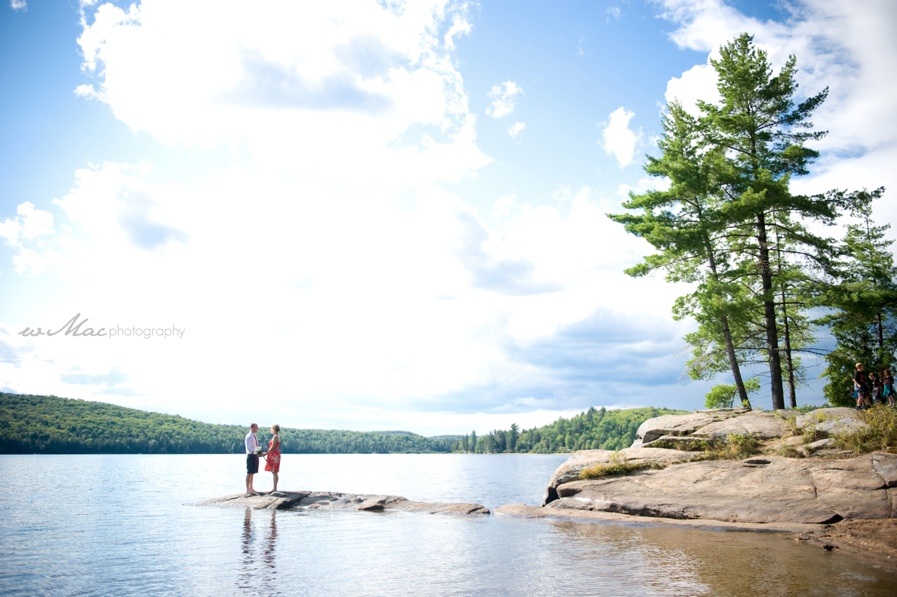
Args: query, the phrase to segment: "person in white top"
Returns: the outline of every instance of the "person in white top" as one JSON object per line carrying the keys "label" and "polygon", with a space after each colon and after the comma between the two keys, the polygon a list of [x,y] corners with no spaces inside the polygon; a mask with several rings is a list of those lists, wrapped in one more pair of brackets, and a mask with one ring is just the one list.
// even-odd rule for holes
{"label": "person in white top", "polygon": [[248,494],[255,495],[257,494],[253,486],[253,479],[255,474],[258,473],[259,463],[259,446],[256,434],[259,426],[255,423],[251,423],[250,430],[245,437],[246,461],[247,474],[246,477],[246,490]]}

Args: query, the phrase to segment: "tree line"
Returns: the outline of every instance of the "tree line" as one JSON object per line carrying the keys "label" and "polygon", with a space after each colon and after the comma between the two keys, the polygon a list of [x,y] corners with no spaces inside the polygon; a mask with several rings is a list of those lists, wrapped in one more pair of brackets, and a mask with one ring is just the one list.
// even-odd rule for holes
{"label": "tree line", "polygon": [[592,407],[570,419],[559,418],[553,424],[521,431],[516,423],[506,430],[495,430],[480,436],[474,431],[464,435],[452,447],[452,451],[467,453],[554,453],[590,449],[620,450],[631,446],[637,436],[638,427],[646,420],[663,415],[684,413],[681,411],[652,407],[617,410],[596,409]]}
{"label": "tree line", "polygon": [[[246,426],[203,423],[178,416],[143,411],[104,403],[56,397],[0,393],[0,454],[81,454],[92,453],[135,454],[244,453],[244,437],[248,430]],[[412,453],[449,452],[459,436],[426,437],[407,432],[364,432],[332,430],[299,429],[283,427],[281,431],[282,451],[288,453]]]}
{"label": "tree line", "polygon": [[[47,396],[0,393],[0,454],[86,454],[90,453],[137,454],[242,453],[247,426],[202,423],[179,416],[149,412],[105,403]],[[684,412],[660,408],[640,408],[621,410],[602,409],[591,408],[569,419],[561,418],[548,425],[522,430],[514,423],[508,430],[496,430],[478,436],[474,430],[470,434],[427,437],[404,431],[361,432],[357,431],[281,428],[282,452],[314,454],[381,453],[552,453],[589,449],[619,450],[631,445],[642,422],[653,417]]]}
{"label": "tree line", "polygon": [[[766,53],[754,45],[752,36],[743,34],[720,49],[719,57],[710,61],[717,74],[718,101],[698,101],[695,110],[671,101],[662,119],[663,132],[657,157],[647,156],[646,173],[664,180],[665,187],[642,193],[631,193],[623,214],[608,214],[629,232],[644,239],[657,251],[625,272],[636,277],[663,270],[668,281],[691,283],[692,291],[674,302],[673,317],[694,319],[697,329],[684,337],[693,353],[685,368],[693,379],[712,379],[727,371],[732,383],[718,384],[707,396],[707,407],[729,406],[736,400],[750,409],[749,393],[768,383],[773,409],[796,407],[796,388],[806,381],[805,357],[822,354],[827,362],[825,396],[831,405],[851,405],[852,374],[856,361],[875,371],[893,367],[897,345],[897,270],[886,226],[873,222],[873,203],[884,194],[884,189],[829,190],[813,195],[794,194],[789,186],[793,177],[805,175],[820,153],[809,146],[827,133],[815,129],[810,116],[827,100],[827,88],[797,103],[796,59],[792,54],[777,74],[769,64]],[[823,350],[819,337],[830,333],[837,345]],[[825,235],[831,227],[842,232],[838,237]]]}

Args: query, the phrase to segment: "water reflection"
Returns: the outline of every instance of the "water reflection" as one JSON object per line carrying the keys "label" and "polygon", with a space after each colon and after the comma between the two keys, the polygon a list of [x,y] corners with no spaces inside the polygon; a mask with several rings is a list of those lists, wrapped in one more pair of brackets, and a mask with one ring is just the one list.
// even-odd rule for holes
{"label": "water reflection", "polygon": [[246,507],[244,513],[241,538],[241,564],[239,573],[235,584],[238,589],[260,591],[266,594],[277,594],[275,587],[277,578],[276,555],[277,531],[277,510],[272,510],[257,514],[260,524],[265,524],[265,531],[263,536],[257,536],[253,524],[253,509]]}
{"label": "water reflection", "polygon": [[267,532],[264,544],[263,553],[263,560],[266,567],[272,569],[272,574],[276,574],[275,565],[275,547],[277,536],[277,525],[276,523],[277,511],[271,509],[269,526]]}
{"label": "water reflection", "polygon": [[615,561],[613,584],[658,594],[719,595],[740,595],[749,587],[752,594],[772,596],[781,595],[894,595],[893,575],[882,571],[858,558],[844,554],[827,552],[816,546],[797,544],[789,534],[703,530],[683,527],[626,525],[610,523],[555,522],[555,528],[563,535],[562,543],[582,565],[588,562],[604,564]]}

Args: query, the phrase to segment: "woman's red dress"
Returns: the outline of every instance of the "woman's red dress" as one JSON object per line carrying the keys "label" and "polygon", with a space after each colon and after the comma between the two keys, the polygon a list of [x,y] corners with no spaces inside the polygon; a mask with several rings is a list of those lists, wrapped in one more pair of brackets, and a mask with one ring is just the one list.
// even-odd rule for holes
{"label": "woman's red dress", "polygon": [[269,446],[266,461],[265,471],[276,473],[279,473],[280,463],[281,457],[279,440],[277,446],[273,448],[272,447],[274,443],[273,437],[269,442]]}

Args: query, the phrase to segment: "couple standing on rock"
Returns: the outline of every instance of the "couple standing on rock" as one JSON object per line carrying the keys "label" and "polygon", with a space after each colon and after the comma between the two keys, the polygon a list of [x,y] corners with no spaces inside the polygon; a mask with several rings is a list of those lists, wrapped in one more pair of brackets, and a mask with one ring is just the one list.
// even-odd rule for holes
{"label": "couple standing on rock", "polygon": [[259,493],[253,488],[253,476],[258,473],[260,456],[264,456],[266,460],[265,470],[273,473],[273,486],[272,493],[277,491],[278,477],[281,454],[281,443],[279,434],[280,426],[276,424],[271,427],[272,436],[266,453],[260,448],[256,434],[259,426],[255,423],[251,423],[250,430],[245,436],[246,462],[247,473],[246,478],[246,490],[248,495],[255,495]]}

